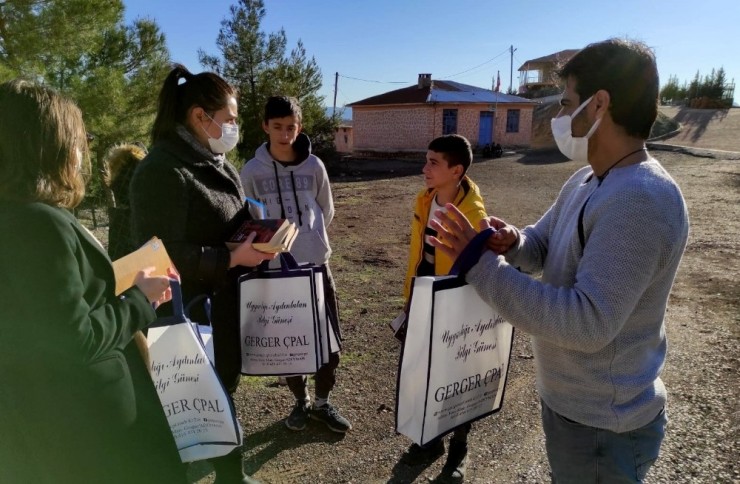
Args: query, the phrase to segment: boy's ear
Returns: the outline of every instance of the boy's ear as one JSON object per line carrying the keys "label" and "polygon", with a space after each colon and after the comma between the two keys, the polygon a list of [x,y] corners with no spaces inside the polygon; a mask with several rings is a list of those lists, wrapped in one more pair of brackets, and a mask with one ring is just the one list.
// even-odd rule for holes
{"label": "boy's ear", "polygon": [[464,174],[464,170],[463,166],[458,164],[453,167],[453,171],[454,175],[459,179],[457,180],[462,180],[463,174]]}
{"label": "boy's ear", "polygon": [[265,133],[268,134],[269,134],[269,126],[267,122],[263,121],[262,123],[262,127]]}

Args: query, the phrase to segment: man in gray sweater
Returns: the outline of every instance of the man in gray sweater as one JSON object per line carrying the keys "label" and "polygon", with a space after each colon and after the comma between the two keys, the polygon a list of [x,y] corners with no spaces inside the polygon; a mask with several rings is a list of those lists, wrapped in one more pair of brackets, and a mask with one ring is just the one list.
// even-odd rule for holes
{"label": "man in gray sweater", "polygon": [[[551,121],[557,146],[568,158],[589,163],[566,182],[553,205],[535,224],[520,230],[493,216],[481,223],[496,230],[479,262],[465,278],[492,307],[514,325],[532,336],[547,451],[554,483],[641,482],[658,456],[666,422],[666,390],[660,377],[666,356],[665,311],[670,290],[687,241],[689,229],[687,209],[679,187],[657,160],[646,151],[645,142],[656,117],[659,81],[653,52],[640,42],[612,39],[585,47],[562,68],[560,75],[566,84],[559,115]],[[448,215],[441,214],[435,246],[455,258],[477,231],[454,207],[447,206]],[[542,272],[539,281],[526,273]]]}

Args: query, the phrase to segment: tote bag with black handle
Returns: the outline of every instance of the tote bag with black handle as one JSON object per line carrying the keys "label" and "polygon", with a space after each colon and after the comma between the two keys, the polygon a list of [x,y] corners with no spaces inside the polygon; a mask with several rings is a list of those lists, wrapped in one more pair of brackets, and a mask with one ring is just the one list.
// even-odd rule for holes
{"label": "tote bag with black handle", "polygon": [[478,260],[485,242],[493,230],[488,229],[476,236],[459,256],[448,276],[418,277],[413,280],[406,337],[402,350],[397,380],[396,430],[422,445],[460,426],[497,412],[502,407],[513,339],[513,327],[502,319],[464,280],[464,275]]}
{"label": "tote bag with black handle", "polygon": [[180,283],[171,279],[173,316],[157,320],[147,331],[147,341],[151,363],[150,372],[183,463],[226,455],[242,443],[242,434],[232,403],[211,362],[202,338],[198,333],[198,325],[190,321],[184,311]]}
{"label": "tote bag with black handle", "polygon": [[267,264],[262,264],[258,270],[244,275],[239,279],[239,291],[242,373],[246,375],[294,375],[315,373],[322,364],[321,338],[318,317],[315,273],[312,267],[299,267],[290,254],[280,253],[280,269],[267,270]]}

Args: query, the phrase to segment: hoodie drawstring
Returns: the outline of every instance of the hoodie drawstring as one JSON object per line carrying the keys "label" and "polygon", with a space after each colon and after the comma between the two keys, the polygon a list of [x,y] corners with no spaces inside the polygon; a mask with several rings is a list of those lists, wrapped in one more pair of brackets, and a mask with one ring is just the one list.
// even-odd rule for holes
{"label": "hoodie drawstring", "polygon": [[293,190],[294,198],[298,215],[299,224],[297,225],[302,226],[302,213],[298,199],[296,190],[296,186],[294,177],[294,173],[291,169],[290,173],[291,175],[291,181]]}
{"label": "hoodie drawstring", "polygon": [[[275,174],[275,178],[277,186],[278,191],[278,195],[281,207],[281,218],[286,219],[285,211],[280,183],[279,179],[277,166],[277,162],[273,161],[273,165]],[[292,170],[290,172],[291,176],[291,180],[294,198],[297,211],[298,215],[298,225],[302,227],[302,212],[300,208],[296,190],[295,183],[294,174]]]}

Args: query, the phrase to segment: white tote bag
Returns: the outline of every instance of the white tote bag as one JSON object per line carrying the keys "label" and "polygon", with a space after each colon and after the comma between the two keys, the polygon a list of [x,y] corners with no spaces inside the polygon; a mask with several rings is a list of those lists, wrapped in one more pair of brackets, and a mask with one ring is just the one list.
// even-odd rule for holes
{"label": "white tote bag", "polygon": [[321,350],[321,365],[328,363],[329,359],[331,353],[336,353],[341,351],[341,338],[339,328],[338,316],[333,314],[326,303],[324,286],[326,269],[322,266],[307,266],[312,268],[314,272],[314,282],[316,290],[316,298],[317,320]]}
{"label": "white tote bag", "polygon": [[151,363],[150,372],[183,462],[191,462],[225,455],[242,444],[242,435],[232,403],[211,362],[201,337],[197,332],[197,325],[191,322],[184,313],[180,284],[176,281],[171,281],[174,316],[159,321],[149,328],[147,338]]}
{"label": "white tote bag", "polygon": [[502,406],[513,337],[513,327],[502,319],[464,280],[463,274],[476,262],[480,254],[480,248],[487,238],[489,232],[478,235],[460,256],[449,276],[415,278],[413,282],[407,332],[401,355],[397,386],[396,430],[422,445],[464,424],[497,412]]}
{"label": "white tote bag", "polygon": [[239,283],[239,290],[242,374],[249,375],[295,375],[316,373],[322,362],[321,338],[318,317],[315,274],[312,267],[298,267],[293,258],[284,252],[281,257],[281,269],[260,270],[241,276]]}

